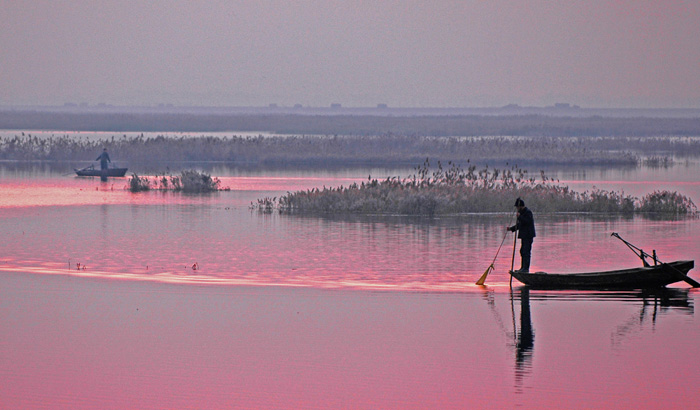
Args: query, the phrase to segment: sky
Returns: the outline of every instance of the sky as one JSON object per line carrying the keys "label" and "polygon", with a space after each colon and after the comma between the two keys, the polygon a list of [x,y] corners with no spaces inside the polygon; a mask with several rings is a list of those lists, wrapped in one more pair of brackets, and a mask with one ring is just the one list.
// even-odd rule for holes
{"label": "sky", "polygon": [[94,0],[86,1],[0,0],[0,105],[59,105],[75,103],[127,105],[228,106],[328,106],[335,103],[348,107],[372,107],[381,103],[393,107],[492,107],[505,105],[544,106],[562,102],[597,108],[700,108],[700,0],[594,0],[540,1],[468,0],[458,1],[304,0],[288,1],[252,0],[168,1]]}

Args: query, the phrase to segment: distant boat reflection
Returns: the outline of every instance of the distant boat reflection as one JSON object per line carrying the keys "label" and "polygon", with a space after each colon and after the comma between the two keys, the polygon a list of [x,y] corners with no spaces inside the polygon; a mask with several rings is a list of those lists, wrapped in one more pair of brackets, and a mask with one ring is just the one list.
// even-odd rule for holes
{"label": "distant boat reflection", "polygon": [[[558,292],[536,291],[531,295],[531,290],[527,287],[523,287],[510,293],[513,332],[506,331],[502,321],[496,312],[492,295],[488,299],[490,308],[494,312],[498,325],[514,339],[508,345],[514,347],[515,355],[514,373],[515,377],[515,393],[523,393],[525,381],[533,371],[533,356],[535,345],[535,334],[531,309],[531,300],[535,303],[545,302],[554,300],[561,301],[599,301],[603,302],[607,301],[629,303],[640,306],[640,310],[622,323],[615,327],[611,336],[611,348],[616,349],[629,337],[639,332],[648,326],[655,327],[657,319],[663,314],[671,311],[694,316],[694,307],[692,301],[689,297],[689,289],[664,288],[651,290],[635,291],[609,291],[605,292],[587,291]],[[519,328],[516,323],[516,315],[515,302],[520,299]],[[573,316],[571,320],[577,320]]]}

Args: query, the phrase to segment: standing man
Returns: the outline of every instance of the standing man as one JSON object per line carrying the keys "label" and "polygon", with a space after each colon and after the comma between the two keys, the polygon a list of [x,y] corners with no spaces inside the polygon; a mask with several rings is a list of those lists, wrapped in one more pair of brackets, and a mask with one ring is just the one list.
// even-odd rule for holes
{"label": "standing man", "polygon": [[101,169],[104,170],[108,169],[108,162],[111,163],[111,160],[107,152],[107,148],[103,148],[103,152],[96,158],[96,161],[100,160]]}
{"label": "standing man", "polygon": [[517,207],[517,218],[516,225],[508,228],[511,232],[518,231],[518,236],[521,240],[521,246],[520,250],[521,260],[521,269],[516,272],[522,273],[529,273],[529,267],[530,267],[532,243],[536,235],[534,223],[534,218],[532,212],[526,207],[524,201],[520,198],[516,198],[515,207]]}

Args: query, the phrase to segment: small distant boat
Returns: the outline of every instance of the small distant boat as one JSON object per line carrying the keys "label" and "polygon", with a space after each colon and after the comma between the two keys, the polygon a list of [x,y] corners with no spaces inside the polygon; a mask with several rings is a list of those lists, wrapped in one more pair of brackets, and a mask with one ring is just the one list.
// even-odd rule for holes
{"label": "small distant boat", "polygon": [[89,166],[81,169],[74,169],[78,176],[86,176],[109,177],[124,177],[128,169],[129,168],[116,168],[100,169],[96,169],[94,165]]}
{"label": "small distant boat", "polygon": [[521,273],[517,271],[508,272],[520,282],[533,288],[542,289],[643,289],[658,288],[681,281],[695,282],[686,275],[694,266],[694,260],[684,260],[636,268],[608,271],[566,274],[552,274],[544,272],[528,273]]}

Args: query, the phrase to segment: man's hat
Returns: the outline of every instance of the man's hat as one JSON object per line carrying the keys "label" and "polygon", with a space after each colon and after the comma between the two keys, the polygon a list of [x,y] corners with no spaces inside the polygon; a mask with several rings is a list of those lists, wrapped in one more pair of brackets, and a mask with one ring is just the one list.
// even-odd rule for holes
{"label": "man's hat", "polygon": [[520,198],[517,198],[515,202],[515,205],[513,206],[525,206],[525,205],[524,201]]}

